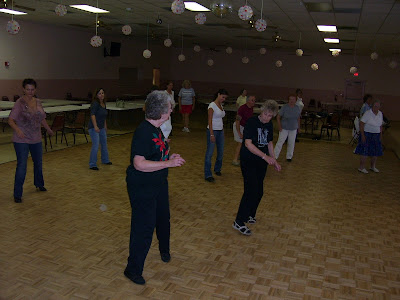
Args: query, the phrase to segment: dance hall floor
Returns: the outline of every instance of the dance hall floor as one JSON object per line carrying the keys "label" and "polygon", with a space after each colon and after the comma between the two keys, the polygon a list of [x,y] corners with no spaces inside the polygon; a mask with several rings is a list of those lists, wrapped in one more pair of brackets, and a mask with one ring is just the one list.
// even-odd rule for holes
{"label": "dance hall floor", "polygon": [[205,130],[195,130],[189,134],[182,133],[177,125],[171,144],[172,152],[180,153],[188,162],[183,167],[170,170],[169,180],[172,231],[171,240],[171,263],[161,262],[155,237],[146,262],[143,276],[148,281],[143,287],[134,284],[122,275],[128,254],[130,223],[130,208],[125,183],[125,170],[129,162],[130,145],[132,133],[108,139],[112,166],[100,166],[99,172],[88,170],[88,158],[91,144],[84,144],[44,154],[44,174],[48,193],[36,192],[33,185],[32,162],[29,162],[22,204],[14,204],[12,191],[16,161],[1,164],[0,215],[0,299],[286,299],[400,299],[400,162],[392,152],[387,151],[377,164],[382,173],[361,174],[357,172],[358,157],[352,154],[353,147],[343,143],[303,140],[297,144],[293,161],[288,163],[281,154],[282,171],[278,173],[269,168],[265,181],[265,192],[258,211],[257,224],[251,225],[254,234],[247,238],[231,228],[243,190],[240,168],[231,165],[234,145],[229,130],[226,134],[225,158],[221,177],[217,177],[214,184],[203,180],[203,165],[205,149]]}

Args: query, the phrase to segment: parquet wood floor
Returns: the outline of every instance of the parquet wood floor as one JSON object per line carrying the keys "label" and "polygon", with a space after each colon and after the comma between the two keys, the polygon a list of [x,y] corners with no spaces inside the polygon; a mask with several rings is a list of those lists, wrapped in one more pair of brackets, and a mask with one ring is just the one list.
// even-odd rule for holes
{"label": "parquet wood floor", "polygon": [[[12,196],[15,162],[0,165],[1,182],[0,197],[0,299],[400,299],[400,163],[392,152],[387,152],[376,164],[382,173],[365,175],[357,172],[358,160],[348,145],[319,141],[302,141],[296,145],[294,160],[288,164],[281,155],[282,173],[269,169],[265,183],[265,193],[259,208],[256,225],[251,225],[253,236],[243,236],[231,228],[243,190],[240,168],[230,165],[234,147],[230,131],[226,132],[225,158],[222,177],[217,177],[214,184],[203,180],[203,165],[205,150],[205,135],[203,130],[195,130],[189,134],[183,134],[177,127],[170,147],[187,159],[187,164],[181,168],[171,169],[169,177],[172,233],[171,238],[172,261],[166,265],[160,259],[155,238],[145,264],[144,276],[147,281],[146,286],[137,286],[124,277],[123,273],[128,253],[130,222],[130,209],[125,183],[125,170],[129,162],[131,134],[109,139],[109,148],[113,166],[100,166],[100,172],[88,170],[90,143],[44,154],[44,174],[48,193],[36,192],[33,186],[32,162],[29,162],[22,204],[14,204]],[[107,207],[103,212],[99,207],[103,204]]]}

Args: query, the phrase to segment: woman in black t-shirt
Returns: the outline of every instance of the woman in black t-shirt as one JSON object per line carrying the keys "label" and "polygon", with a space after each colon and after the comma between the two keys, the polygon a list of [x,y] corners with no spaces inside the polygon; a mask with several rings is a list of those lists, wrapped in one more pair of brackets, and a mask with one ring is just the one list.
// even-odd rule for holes
{"label": "woman in black t-shirt", "polygon": [[137,128],[132,139],[130,163],[127,169],[126,183],[132,210],[130,242],[128,263],[124,275],[137,284],[146,284],[142,275],[144,263],[152,241],[153,232],[155,228],[159,244],[159,249],[162,261],[169,262],[171,258],[169,245],[170,235],[170,218],[168,194],[168,183],[167,179],[169,167],[178,167],[183,165],[186,161],[178,154],[169,155],[169,145],[162,133],[160,127],[170,116],[172,109],[168,95],[163,91],[154,91],[147,96],[145,107],[145,119]]}
{"label": "woman in black t-shirt", "polygon": [[245,125],[243,135],[243,142],[240,154],[240,164],[244,182],[244,191],[237,214],[236,219],[233,224],[233,228],[245,235],[251,235],[251,231],[244,223],[254,224],[256,221],[255,215],[259,204],[263,195],[263,183],[266,173],[268,165],[273,165],[276,170],[280,172],[281,168],[274,156],[273,135],[273,125],[271,121],[272,117],[276,116],[278,109],[278,104],[273,100],[268,100],[262,105],[260,115],[250,118]]}

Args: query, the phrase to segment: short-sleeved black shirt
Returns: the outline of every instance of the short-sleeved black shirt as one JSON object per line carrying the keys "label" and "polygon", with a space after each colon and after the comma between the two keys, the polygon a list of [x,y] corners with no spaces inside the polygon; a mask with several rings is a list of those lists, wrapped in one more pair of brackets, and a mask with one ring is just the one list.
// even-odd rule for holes
{"label": "short-sleeved black shirt", "polygon": [[[90,110],[90,116],[95,115],[96,119],[97,126],[99,129],[103,129],[104,127],[106,118],[108,113],[106,107],[102,107],[99,102],[95,101],[93,102],[92,102]],[[91,117],[89,120],[88,127],[88,129],[94,128]]]}
{"label": "short-sleeved black shirt", "polygon": [[137,155],[145,157],[146,160],[155,161],[165,161],[169,159],[169,146],[160,129],[154,126],[145,119],[137,128],[133,136],[131,148],[130,164],[127,169],[127,175],[130,179],[129,182],[140,185],[145,184],[157,184],[165,181],[168,175],[168,168],[152,172],[143,172],[135,169],[133,162],[134,157]]}
{"label": "short-sleeved black shirt", "polygon": [[262,160],[260,157],[250,152],[245,145],[245,139],[251,139],[253,144],[260,150],[267,155],[269,156],[268,143],[273,140],[273,126],[272,121],[264,124],[259,120],[258,116],[255,116],[248,119],[246,124],[244,128],[243,137],[243,141],[240,153],[240,159],[242,160],[253,161]]}

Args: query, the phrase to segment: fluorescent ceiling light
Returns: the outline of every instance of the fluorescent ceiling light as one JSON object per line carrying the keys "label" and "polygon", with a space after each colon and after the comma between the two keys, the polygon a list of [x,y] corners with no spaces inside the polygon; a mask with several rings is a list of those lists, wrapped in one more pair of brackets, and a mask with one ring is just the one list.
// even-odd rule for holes
{"label": "fluorescent ceiling light", "polygon": [[185,6],[186,9],[192,11],[202,12],[206,12],[210,11],[209,9],[196,2],[192,2],[188,1],[189,2],[184,2]]}
{"label": "fluorescent ceiling light", "polygon": [[338,49],[332,48],[330,49],[329,50],[329,51],[334,52],[335,51],[340,52],[343,50],[336,48]]}
{"label": "fluorescent ceiling light", "polygon": [[1,10],[0,8],[0,12],[6,13],[14,15],[23,15],[27,14],[27,13],[14,10],[6,9],[7,8],[2,8]]}
{"label": "fluorescent ceiling light", "polygon": [[317,25],[318,30],[324,32],[337,32],[337,30],[336,26],[332,25]]}
{"label": "fluorescent ceiling light", "polygon": [[339,39],[335,38],[324,38],[324,41],[327,43],[339,43]]}
{"label": "fluorescent ceiling light", "polygon": [[99,8],[88,5],[70,5],[70,7],[71,7],[82,10],[87,11],[93,13],[109,13],[109,11]]}

